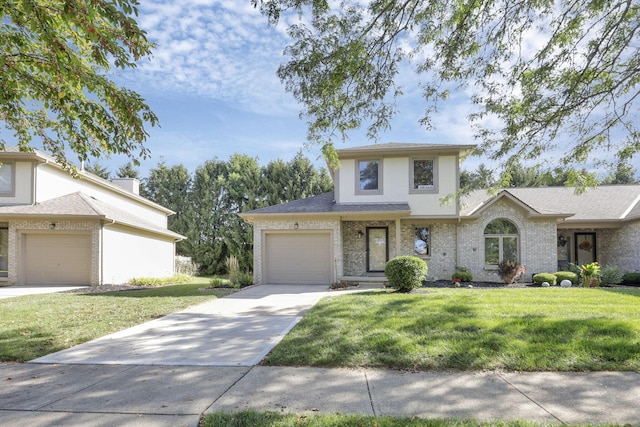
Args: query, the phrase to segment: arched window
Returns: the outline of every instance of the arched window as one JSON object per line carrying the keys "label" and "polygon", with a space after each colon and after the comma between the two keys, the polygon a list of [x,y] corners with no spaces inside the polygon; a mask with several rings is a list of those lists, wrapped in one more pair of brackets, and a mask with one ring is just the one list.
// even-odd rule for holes
{"label": "arched window", "polygon": [[514,223],[506,219],[495,219],[487,225],[484,230],[485,252],[485,266],[498,266],[499,263],[505,260],[511,260],[519,263],[519,253],[518,249],[519,245],[519,235],[518,230]]}

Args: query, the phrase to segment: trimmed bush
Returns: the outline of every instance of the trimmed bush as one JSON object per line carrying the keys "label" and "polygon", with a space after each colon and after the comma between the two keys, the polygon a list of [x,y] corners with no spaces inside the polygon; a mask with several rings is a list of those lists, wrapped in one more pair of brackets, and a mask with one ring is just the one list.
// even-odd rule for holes
{"label": "trimmed bush", "polygon": [[514,261],[510,260],[504,260],[498,264],[498,274],[505,284],[512,284],[526,272],[526,270],[524,266]]}
{"label": "trimmed bush", "polygon": [[452,280],[455,281],[465,282],[469,282],[473,280],[473,277],[471,273],[467,271],[461,270],[457,271],[452,274]]}
{"label": "trimmed bush", "polygon": [[640,286],[640,272],[631,272],[624,274],[622,277],[622,284],[627,285],[636,286]]}
{"label": "trimmed bush", "polygon": [[392,259],[386,263],[384,271],[390,286],[400,292],[409,292],[413,289],[421,286],[423,281],[426,277],[428,270],[426,262],[422,259],[410,256],[399,256]]}
{"label": "trimmed bush", "polygon": [[614,286],[622,283],[623,279],[623,275],[619,267],[613,266],[606,266],[601,269],[600,274],[600,284],[604,286]]}
{"label": "trimmed bush", "polygon": [[542,283],[547,282],[551,285],[555,285],[556,283],[556,277],[554,274],[548,273],[538,273],[533,276],[533,282],[538,285],[542,285]]}
{"label": "trimmed bush", "polygon": [[579,276],[575,272],[569,271],[559,271],[555,273],[557,284],[563,281],[564,280],[569,280],[574,285],[578,283],[578,280]]}

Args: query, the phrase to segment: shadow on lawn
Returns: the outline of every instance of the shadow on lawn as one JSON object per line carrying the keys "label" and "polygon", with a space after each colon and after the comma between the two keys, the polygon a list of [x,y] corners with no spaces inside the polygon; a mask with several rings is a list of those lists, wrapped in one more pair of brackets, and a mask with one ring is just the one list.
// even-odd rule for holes
{"label": "shadow on lawn", "polygon": [[364,366],[384,368],[425,370],[473,370],[500,369],[518,371],[555,371],[640,370],[640,344],[637,331],[623,320],[600,317],[553,319],[541,314],[527,313],[499,318],[486,313],[479,314],[473,305],[458,301],[435,306],[431,310],[412,299],[392,299],[357,312],[348,305],[319,304],[272,353],[264,363],[321,366]]}

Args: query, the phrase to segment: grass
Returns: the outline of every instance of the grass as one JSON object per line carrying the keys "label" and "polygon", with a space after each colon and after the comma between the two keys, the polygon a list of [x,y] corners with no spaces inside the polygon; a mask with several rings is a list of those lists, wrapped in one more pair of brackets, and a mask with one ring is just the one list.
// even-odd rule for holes
{"label": "grass", "polygon": [[[499,421],[483,422],[467,419],[430,419],[401,417],[352,415],[333,414],[329,415],[315,414],[304,415],[294,414],[285,414],[273,412],[260,412],[251,410],[234,413],[217,412],[203,416],[200,427],[245,427],[249,426],[256,427],[347,427],[474,427],[534,427],[559,425],[555,423],[537,423],[526,421]],[[601,426],[612,426],[616,424],[597,424]],[[591,427],[595,424],[587,424]]]}
{"label": "grass", "polygon": [[589,289],[532,288],[528,289],[433,289],[423,293],[401,294],[384,291],[338,296],[321,300],[263,361],[264,365],[281,365],[335,367],[368,367],[423,370],[477,370],[564,371],[639,370],[640,366],[640,290],[615,289],[611,288]]}
{"label": "grass", "polygon": [[23,362],[91,340],[177,311],[192,305],[229,294],[231,291],[198,291],[203,285],[197,279],[195,283],[151,288],[147,290],[88,294],[54,294],[34,295],[0,300],[0,362]]}

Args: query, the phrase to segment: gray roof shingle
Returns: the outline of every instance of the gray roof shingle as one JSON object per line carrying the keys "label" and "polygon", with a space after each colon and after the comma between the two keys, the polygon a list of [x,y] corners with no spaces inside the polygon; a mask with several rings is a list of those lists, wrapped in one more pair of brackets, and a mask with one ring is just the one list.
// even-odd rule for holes
{"label": "gray roof shingle", "polygon": [[307,198],[245,212],[244,215],[265,214],[300,214],[323,213],[343,213],[392,212],[411,212],[408,203],[378,203],[356,204],[336,204],[334,200],[334,192],[328,192]]}
{"label": "gray roof shingle", "polygon": [[183,239],[184,237],[165,228],[160,227],[126,211],[115,207],[79,192],[73,193],[32,205],[24,205],[0,206],[0,217],[5,216],[10,216],[14,217],[27,216],[70,217],[93,217],[97,219],[106,219],[155,233],[160,234],[178,239]]}
{"label": "gray roof shingle", "polygon": [[[630,219],[640,215],[640,185],[617,185],[607,186],[603,185],[587,191],[581,194],[577,194],[574,188],[562,187],[527,188],[510,188],[502,191],[511,195],[541,215],[572,215],[565,221],[569,222],[582,221],[614,221]],[[468,216],[476,212],[494,199],[486,190],[479,190],[472,193],[463,200],[463,208],[460,216]]]}

